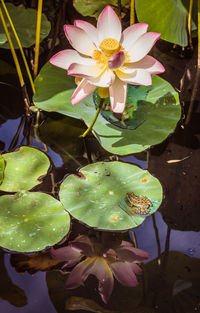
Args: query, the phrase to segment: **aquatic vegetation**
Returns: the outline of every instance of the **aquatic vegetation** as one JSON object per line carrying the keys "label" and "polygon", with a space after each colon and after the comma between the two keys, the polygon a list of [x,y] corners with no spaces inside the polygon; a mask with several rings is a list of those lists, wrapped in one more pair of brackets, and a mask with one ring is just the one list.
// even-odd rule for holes
{"label": "aquatic vegetation", "polygon": [[98,16],[97,28],[87,22],[80,20],[76,20],[73,26],[69,25],[64,26],[65,34],[72,46],[76,50],[64,50],[59,52],[49,60],[52,64],[67,70],[69,75],[74,76],[79,78],[78,85],[71,98],[72,105],[76,105],[91,94],[97,86],[100,97],[105,98],[110,94],[110,101],[113,112],[122,113],[125,109],[127,94],[127,84],[139,85],[143,85],[147,86],[152,84],[151,75],[164,72],[164,67],[156,60],[152,57],[147,55],[151,48],[159,38],[160,34],[151,32],[147,33],[148,25],[140,23],[132,25],[122,32],[122,27],[119,18],[109,5]]}
{"label": "aquatic vegetation", "polygon": [[[185,217],[176,187],[176,197],[170,199],[171,210],[167,217],[168,228],[165,244],[161,243],[154,213],[160,208],[163,198],[163,187],[155,175],[162,177],[167,199],[169,191],[166,187],[167,174],[153,170],[160,165],[160,153],[152,166],[155,156],[149,152],[151,147],[162,142],[174,131],[181,116],[178,84],[173,85],[157,75],[165,71],[160,61],[165,64],[167,78],[167,53],[163,42],[153,47],[160,37],[173,43],[186,45],[189,34],[190,49],[192,49],[192,30],[196,30],[196,10],[192,0],[185,5],[179,0],[166,2],[159,0],[150,3],[146,1],[110,0],[42,1],[38,0],[38,9],[26,9],[21,5],[16,7],[10,3],[5,5],[4,0],[0,0],[0,21],[0,46],[5,49],[10,48],[16,68],[23,97],[23,104],[26,109],[9,144],[0,141],[2,153],[0,157],[0,244],[3,248],[18,252],[32,252],[29,258],[29,271],[52,270],[53,263],[62,273],[69,274],[66,282],[65,275],[61,278],[67,289],[74,289],[84,284],[90,275],[96,276],[98,283],[98,293],[104,303],[111,303],[115,278],[119,282],[115,286],[136,287],[142,271],[138,264],[148,260],[151,246],[149,242],[156,241],[156,259],[142,266],[143,271],[149,266],[151,275],[144,275],[146,281],[133,290],[137,305],[130,310],[115,307],[114,312],[137,312],[136,306],[143,307],[142,298],[148,297],[146,303],[156,304],[158,285],[154,288],[154,276],[158,276],[161,283],[165,280],[164,274],[168,260],[170,243],[170,229],[177,211]],[[0,59],[1,90],[18,90],[18,85],[10,77],[15,75],[15,69]],[[193,158],[188,150],[186,154],[166,158],[164,170],[181,160],[185,162]],[[70,303],[68,310],[94,307],[96,313],[102,306],[83,299],[82,304]],[[7,109],[7,97],[5,103],[6,119],[2,109],[0,123],[2,127],[6,120],[17,119],[15,98],[10,117]],[[23,58],[31,87],[31,92],[27,92],[23,66],[15,50],[19,47]],[[92,19],[77,20],[77,12],[68,10],[72,2],[77,11],[83,15],[98,18],[96,27],[90,23]],[[179,294],[179,284],[176,280],[169,283],[170,290]],[[41,268],[34,265],[43,261],[38,252],[44,249],[45,258]],[[189,124],[194,104],[189,109],[185,125]],[[40,47],[40,41],[46,37],[50,29],[50,20],[52,28],[49,36]],[[142,152],[141,159],[137,160],[132,154]],[[27,266],[22,257],[21,270]],[[94,136],[82,140],[91,131]],[[68,48],[64,34],[73,48]],[[41,111],[60,113],[68,117],[62,116]],[[15,28],[22,44],[16,39]],[[184,205],[190,207],[190,202],[184,200]],[[34,42],[36,28],[36,38],[35,47],[30,47]],[[180,182],[179,174],[173,182]],[[72,25],[65,25],[63,34],[63,21]],[[194,83],[197,91],[198,78]],[[86,132],[82,121],[88,126]],[[186,173],[181,167],[181,176]],[[68,290],[68,299],[73,294]],[[25,0],[27,7],[33,6],[29,3]],[[168,52],[175,48],[170,45]],[[185,131],[183,123],[180,131]],[[173,211],[177,204],[181,207]],[[33,65],[29,72],[28,64]],[[162,255],[164,245],[166,253]],[[38,65],[41,69],[38,75]],[[184,283],[184,289],[189,285]],[[6,13],[7,7],[10,15]]]}
{"label": "aquatic vegetation", "polygon": [[[67,261],[62,268],[67,268],[76,265],[71,272],[66,282],[66,288],[71,289],[76,288],[81,285],[82,285],[89,275],[95,275],[99,281],[98,291],[103,301],[107,303],[111,295],[114,283],[113,275],[122,285],[134,287],[138,284],[136,276],[141,274],[143,270],[136,264],[142,262],[149,258],[149,254],[142,250],[134,247],[131,243],[126,241],[116,244],[116,239],[112,242],[107,235],[101,234],[106,237],[101,241],[105,241],[105,248],[97,238],[80,235],[74,241],[69,242],[67,246],[57,249],[51,249],[52,256],[60,260]],[[87,257],[83,260],[81,259]]]}

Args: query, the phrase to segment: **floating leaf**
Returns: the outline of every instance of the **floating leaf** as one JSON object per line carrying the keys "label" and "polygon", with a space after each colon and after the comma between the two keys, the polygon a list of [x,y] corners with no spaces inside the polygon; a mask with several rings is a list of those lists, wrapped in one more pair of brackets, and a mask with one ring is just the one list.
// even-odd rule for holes
{"label": "floating leaf", "polygon": [[72,216],[90,226],[101,229],[110,230],[120,230],[129,229],[138,226],[144,221],[145,217],[126,211],[122,205],[123,200],[125,203],[126,194],[133,192],[139,196],[145,196],[152,202],[152,206],[150,209],[150,214],[154,213],[160,205],[162,200],[162,188],[158,180],[152,176],[149,172],[133,165],[119,162],[99,162],[82,167],[78,175],[70,175],[61,183],[60,198],[66,210],[68,210]]}
{"label": "floating leaf", "polygon": [[[181,109],[177,93],[169,83],[155,75],[153,78],[152,86],[135,86],[129,85],[127,99],[127,105],[131,104],[145,107],[145,121],[135,129],[123,129],[108,122],[103,116],[99,115],[97,120],[93,128],[93,132],[96,137],[104,149],[114,154],[122,155],[140,152],[146,149],[150,146],[162,142],[175,128],[181,114]],[[34,97],[34,103],[39,108],[48,111],[54,111],[76,118],[82,118],[88,126],[91,123],[95,114],[96,110],[92,94],[74,107],[71,103],[71,96],[76,86],[73,78],[66,75],[66,71],[47,63],[42,69],[35,82],[36,89],[36,93]]]}
{"label": "floating leaf", "polygon": [[6,162],[6,165],[4,173],[4,178],[3,182],[0,186],[0,190],[11,192],[19,191],[24,190],[29,190],[41,182],[39,180],[40,176],[45,175],[50,165],[48,157],[42,152],[37,149],[24,146],[23,145],[20,149],[15,151],[15,152],[4,154],[3,157]]}
{"label": "floating leaf", "polygon": [[16,251],[23,252],[28,252],[41,250],[47,247],[55,244],[63,238],[68,233],[70,226],[70,218],[68,213],[64,209],[61,203],[51,196],[44,193],[36,192],[21,192],[14,195],[5,195],[0,197],[0,208],[1,206],[0,215],[0,245],[5,248]]}
{"label": "floating leaf", "polygon": [[[117,9],[118,7],[118,1],[116,0],[103,0],[99,1],[93,0],[74,0],[73,3],[74,6],[78,12],[84,16],[92,16],[96,18],[97,18],[103,9],[108,5],[112,6]],[[121,3],[122,7],[123,6],[129,5],[130,0],[122,0]]]}
{"label": "floating leaf", "polygon": [[[6,6],[8,10],[13,23],[15,27],[17,33],[19,37],[21,43],[23,47],[29,47],[35,43],[35,35],[37,15],[37,11],[33,9],[29,8],[27,9],[22,5],[16,6],[11,3],[6,3]],[[48,34],[50,30],[50,23],[47,19],[47,18],[43,13],[42,16],[41,28],[40,37],[41,42]],[[5,14],[4,15],[11,38],[15,48],[18,48],[18,45],[16,41],[8,21]],[[4,48],[9,49],[9,45],[7,41],[3,40],[0,42],[1,48]],[[4,32],[1,22],[0,25],[0,38],[4,38]],[[3,12],[4,12],[3,8],[1,7]]]}
{"label": "floating leaf", "polygon": [[[169,1],[157,0],[152,1],[146,0],[136,0],[135,2],[137,18],[138,18],[139,22],[143,22],[149,24],[149,31],[161,33],[161,38],[165,40],[182,46],[188,46],[187,29],[188,10],[189,4],[188,0],[183,1],[181,0],[167,0]],[[195,18],[192,22],[192,28],[194,31],[197,27],[195,24]],[[193,11],[195,12],[195,8]]]}
{"label": "floating leaf", "polygon": [[5,163],[5,162],[2,156],[0,154],[0,185],[2,183],[4,175]]}

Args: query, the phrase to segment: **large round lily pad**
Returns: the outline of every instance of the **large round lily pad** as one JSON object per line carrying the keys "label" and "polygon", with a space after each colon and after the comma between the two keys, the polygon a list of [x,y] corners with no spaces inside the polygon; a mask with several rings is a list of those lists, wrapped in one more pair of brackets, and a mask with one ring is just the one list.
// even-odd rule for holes
{"label": "large round lily pad", "polygon": [[[131,104],[137,107],[141,106],[145,107],[145,121],[136,129],[123,129],[108,122],[103,116],[99,115],[97,120],[93,128],[93,132],[96,137],[104,149],[114,154],[122,155],[140,152],[146,149],[150,146],[162,142],[175,128],[181,114],[181,109],[177,93],[170,84],[155,74],[153,78],[152,86],[135,86],[129,85],[127,99],[127,105]],[[39,108],[48,111],[54,111],[76,118],[81,118],[88,126],[92,121],[96,111],[92,94],[74,107],[71,103],[71,96],[76,86],[73,78],[66,75],[66,71],[47,63],[42,69],[35,82],[36,89],[36,93],[34,97],[34,103]]]}
{"label": "large round lily pad", "polygon": [[[189,4],[190,0],[169,0],[165,1],[161,0],[156,0],[152,1],[146,0],[136,0],[135,2],[137,18],[138,18],[139,22],[143,22],[149,24],[149,31],[157,32],[161,33],[161,38],[170,42],[183,46],[187,46],[188,42],[187,26],[188,12]],[[194,1],[194,4],[192,20],[192,30],[197,29],[197,14],[196,1]]]}
{"label": "large round lily pad", "polygon": [[[36,19],[37,21],[37,12],[35,9],[27,8],[27,9],[22,5],[16,6],[11,3],[6,3],[6,6],[12,20],[21,43],[23,47],[29,47],[35,43]],[[41,41],[49,34],[51,26],[49,21],[48,21],[46,16],[43,13],[42,16],[40,38]],[[0,44],[1,48],[5,48],[9,49],[9,44],[5,38],[4,31],[2,24],[0,22]],[[5,18],[10,35],[15,48],[18,48],[18,45],[12,31],[4,10],[0,4],[0,6]]]}
{"label": "large round lily pad", "polygon": [[0,186],[0,190],[11,192],[15,192],[23,190],[29,190],[41,182],[39,178],[47,173],[47,171],[50,165],[50,162],[46,154],[42,152],[37,149],[28,147],[23,145],[20,149],[15,151],[15,152],[4,154],[3,157],[6,163],[4,174],[4,180]]}
{"label": "large round lily pad", "polygon": [[132,228],[141,224],[144,220],[145,216],[134,214],[131,209],[126,203],[127,193],[131,193],[133,192],[139,197],[145,196],[151,201],[150,214],[154,213],[160,205],[162,200],[162,187],[158,180],[151,175],[147,170],[143,170],[136,166],[120,162],[99,162],[82,167],[78,175],[70,175],[65,179],[61,185],[60,195],[60,199],[66,209],[77,219],[92,227],[108,230],[123,230]]}
{"label": "large round lily pad", "polygon": [[2,183],[4,175],[5,163],[4,159],[3,158],[1,154],[0,156],[0,185]]}
{"label": "large round lily pad", "polygon": [[63,238],[68,233],[70,226],[70,218],[68,213],[64,209],[61,203],[51,196],[44,193],[36,192],[21,192],[14,195],[6,195],[0,197],[0,246],[12,250],[23,252],[28,252],[41,250],[47,247],[55,244]]}

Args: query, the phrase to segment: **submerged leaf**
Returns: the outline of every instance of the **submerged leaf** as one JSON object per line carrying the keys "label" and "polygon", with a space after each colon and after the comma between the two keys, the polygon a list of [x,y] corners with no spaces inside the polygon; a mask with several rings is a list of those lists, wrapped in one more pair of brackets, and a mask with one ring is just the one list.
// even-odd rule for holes
{"label": "submerged leaf", "polygon": [[39,271],[48,271],[56,268],[64,262],[56,259],[53,259],[50,254],[49,251],[45,251],[43,252],[36,253],[32,255],[18,254],[12,254],[11,257],[11,262],[12,266],[14,266],[17,272],[24,272],[26,271],[31,274],[35,273]]}

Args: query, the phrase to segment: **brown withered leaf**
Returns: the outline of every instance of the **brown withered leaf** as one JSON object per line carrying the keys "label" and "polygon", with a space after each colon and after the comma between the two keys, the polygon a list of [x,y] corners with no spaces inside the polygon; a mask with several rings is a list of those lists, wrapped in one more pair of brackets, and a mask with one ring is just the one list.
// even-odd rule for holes
{"label": "brown withered leaf", "polygon": [[28,273],[33,274],[37,272],[38,271],[48,271],[54,269],[60,268],[63,264],[64,262],[60,260],[53,259],[51,256],[49,251],[45,251],[43,252],[38,252],[34,254],[29,255],[21,254],[12,254],[11,257],[11,263],[13,267],[15,267],[16,271],[19,272],[23,272],[27,271]]}

